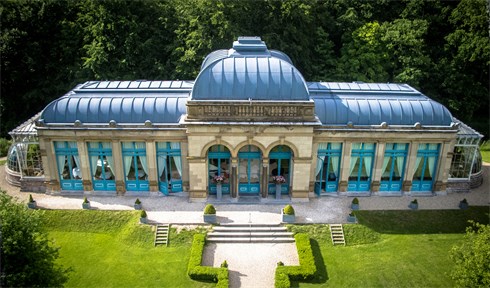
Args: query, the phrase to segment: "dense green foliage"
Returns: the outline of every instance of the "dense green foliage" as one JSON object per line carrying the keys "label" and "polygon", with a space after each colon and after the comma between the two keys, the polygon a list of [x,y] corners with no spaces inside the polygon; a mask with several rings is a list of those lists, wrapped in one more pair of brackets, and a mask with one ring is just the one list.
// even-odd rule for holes
{"label": "dense green foliage", "polygon": [[0,136],[6,136],[7,132],[39,111],[48,103],[80,83],[90,80],[116,80],[143,79],[152,80],[195,79],[204,56],[217,49],[227,49],[239,35],[260,35],[270,48],[287,53],[308,81],[349,81],[406,82],[450,108],[454,115],[488,136],[488,130],[490,41],[488,35],[488,5],[486,0],[439,1],[406,0],[398,1],[379,0],[373,1],[329,0],[312,1],[290,0],[279,1],[179,0],[48,0],[26,1],[5,0],[0,2],[0,14],[2,25],[0,46],[1,68]]}
{"label": "dense green foliage", "polygon": [[0,262],[1,260],[0,283],[0,287],[62,287],[64,283],[68,280],[68,275],[69,269],[64,268],[56,262],[59,255],[58,248],[54,247],[47,237],[47,233],[44,231],[42,223],[42,211],[37,210],[31,211],[27,210],[25,206],[20,203],[15,203],[11,196],[0,190]]}
{"label": "dense green foliage", "polygon": [[315,259],[310,242],[310,238],[308,234],[300,233],[295,234],[295,240],[298,254],[299,264],[298,266],[290,266],[278,265],[276,269],[275,276],[275,287],[290,287],[290,280],[302,281],[307,280],[311,280],[317,272],[317,268],[315,263]]}
{"label": "dense green foliage", "polygon": [[427,234],[434,233],[464,233],[469,225],[468,221],[473,221],[485,224],[489,223],[489,206],[470,206],[467,210],[462,210],[455,208],[455,210],[419,210],[411,211],[407,210],[399,211],[392,210],[386,211],[354,211],[359,223],[379,233],[402,234],[412,234],[423,233]]}
{"label": "dense green foliage", "polygon": [[490,141],[484,141],[480,147],[481,154],[482,156],[482,160],[485,162],[490,163]]}
{"label": "dense green foliage", "polygon": [[293,207],[292,206],[288,204],[289,205],[286,205],[283,209],[283,213],[286,215],[295,215],[295,211]]}
{"label": "dense green foliage", "polygon": [[214,206],[211,204],[207,204],[204,209],[203,212],[203,214],[212,215],[216,214],[216,210]]}
{"label": "dense green foliage", "polygon": [[205,241],[206,234],[195,234],[193,238],[194,239],[192,244],[187,272],[190,278],[196,280],[200,280],[216,282],[216,287],[220,287],[224,288],[229,286],[229,277],[228,268],[222,266],[218,268],[207,266],[201,266],[203,253],[206,240]]}
{"label": "dense green foliage", "polygon": [[490,287],[490,225],[484,225],[476,223],[473,227],[468,227],[463,243],[459,246],[453,247],[451,257],[456,263],[455,268],[451,275],[459,287]]}
{"label": "dense green foliage", "polygon": [[4,157],[7,156],[8,150],[11,144],[11,141],[5,138],[0,138],[0,157]]}

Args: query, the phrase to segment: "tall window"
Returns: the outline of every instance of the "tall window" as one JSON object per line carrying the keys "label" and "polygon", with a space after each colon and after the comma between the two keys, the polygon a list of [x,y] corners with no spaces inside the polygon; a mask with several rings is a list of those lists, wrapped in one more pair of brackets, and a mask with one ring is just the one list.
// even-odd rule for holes
{"label": "tall window", "polygon": [[146,142],[122,142],[122,148],[123,160],[126,184],[126,189],[129,191],[149,191],[148,170],[146,154]]}
{"label": "tall window", "polygon": [[381,169],[382,173],[380,187],[380,191],[400,191],[402,186],[402,182],[404,174],[404,167],[405,167],[408,144],[406,143],[387,143],[386,146],[385,153]]}
{"label": "tall window", "polygon": [[210,194],[216,194],[217,190],[216,183],[214,180],[214,177],[219,175],[224,177],[224,180],[222,184],[222,194],[230,194],[230,176],[231,172],[230,159],[231,155],[229,149],[222,145],[215,145],[209,148],[208,155],[208,187]]}
{"label": "tall window", "polygon": [[83,190],[82,178],[82,174],[79,155],[78,154],[77,143],[72,141],[54,141],[55,149],[56,159],[61,187],[62,190]]}
{"label": "tall window", "polygon": [[94,190],[101,190],[114,191],[116,190],[115,177],[115,167],[113,158],[112,153],[112,144],[109,142],[88,142],[88,149],[90,162],[90,166],[92,175],[92,181]]}
{"label": "tall window", "polygon": [[373,161],[375,150],[375,143],[353,143],[349,168],[349,174],[348,191],[369,191],[370,187],[371,178]]}
{"label": "tall window", "polygon": [[317,163],[315,171],[316,179],[315,188],[315,192],[318,194],[326,192],[334,192],[338,190],[338,186],[340,163],[340,159],[342,147],[342,143],[318,143],[318,150]]}
{"label": "tall window", "polygon": [[412,183],[412,191],[432,191],[433,182],[436,175],[436,171],[437,159],[439,152],[439,144],[419,144],[416,161],[415,167],[415,171]]}
{"label": "tall window", "polygon": [[160,191],[166,194],[169,192],[182,192],[182,171],[181,150],[180,143],[176,142],[156,142],[157,154],[157,161],[158,175],[159,187]]}
{"label": "tall window", "polygon": [[291,159],[292,155],[291,150],[288,146],[280,145],[273,148],[269,154],[269,193],[273,194],[275,193],[276,185],[273,181],[273,176],[283,176],[286,182],[281,185],[281,194],[288,194],[289,192],[290,181],[291,171]]}

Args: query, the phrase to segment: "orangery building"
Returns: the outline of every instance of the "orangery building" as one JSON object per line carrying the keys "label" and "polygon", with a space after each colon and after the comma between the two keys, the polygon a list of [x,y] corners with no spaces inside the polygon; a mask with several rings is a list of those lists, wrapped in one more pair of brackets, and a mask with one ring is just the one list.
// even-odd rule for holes
{"label": "orangery building", "polygon": [[324,195],[436,195],[468,190],[481,182],[481,161],[478,145],[483,136],[453,117],[447,108],[406,84],[393,83],[333,82],[307,82],[286,54],[268,48],[259,37],[239,37],[231,49],[214,51],[205,58],[197,79],[188,81],[91,81],[78,85],[66,94],[50,103],[39,113],[10,133],[14,142],[10,149],[6,166],[8,181],[29,191],[40,190],[50,194],[97,193],[120,195],[150,194],[163,195],[187,195],[193,200],[203,200],[216,197],[233,200],[249,196],[261,199],[278,199],[304,200]]}

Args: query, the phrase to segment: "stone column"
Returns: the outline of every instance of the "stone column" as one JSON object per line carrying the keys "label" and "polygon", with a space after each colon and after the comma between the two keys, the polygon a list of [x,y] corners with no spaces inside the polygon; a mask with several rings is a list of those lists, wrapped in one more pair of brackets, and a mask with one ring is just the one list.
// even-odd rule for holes
{"label": "stone column", "polygon": [[340,171],[339,180],[339,192],[347,192],[348,180],[349,176],[350,164],[352,146],[352,142],[345,142],[343,147],[342,154],[343,154],[340,159],[342,160]]}
{"label": "stone column", "polygon": [[116,166],[114,170],[115,173],[116,187],[117,194],[122,195],[124,195],[126,191],[125,185],[124,164],[122,154],[122,149],[121,144],[122,143],[117,140],[113,140],[112,143],[112,154],[115,167]]}
{"label": "stone column", "polygon": [[78,139],[77,142],[78,155],[79,155],[81,167],[79,167],[82,174],[83,184],[84,190],[87,191],[93,191],[92,178],[90,166],[90,161],[88,151],[86,144],[86,142],[82,139]]}
{"label": "stone column", "polygon": [[415,171],[416,167],[415,167],[417,155],[418,147],[420,143],[418,142],[410,142],[410,146],[408,151],[406,168],[405,171],[404,180],[402,186],[402,190],[405,192],[410,192],[411,190],[413,178]]}
{"label": "stone column", "polygon": [[158,176],[159,178],[156,159],[156,145],[155,141],[149,140],[146,143],[146,155],[148,170],[149,190],[152,191],[157,191],[159,190],[158,183]]}
{"label": "stone column", "polygon": [[374,158],[374,162],[372,174],[371,187],[371,191],[377,194],[378,190],[379,192],[381,178],[382,174],[382,168],[384,160],[384,156],[386,148],[386,143],[377,143]]}
{"label": "stone column", "polygon": [[434,191],[439,194],[446,194],[447,184],[449,173],[450,168],[452,160],[452,153],[454,149],[454,141],[447,141],[443,143],[442,142],[441,146],[439,158],[439,163],[437,173],[437,177],[434,183]]}
{"label": "stone column", "polygon": [[193,198],[197,199],[201,198],[206,198],[208,195],[208,184],[207,180],[208,176],[208,172],[206,162],[206,158],[196,157],[188,157],[189,169],[189,194],[191,199]]}
{"label": "stone column", "polygon": [[262,174],[261,185],[262,189],[261,190],[261,194],[262,198],[267,198],[268,196],[268,190],[269,170],[269,158],[263,158],[262,161]]}
{"label": "stone column", "polygon": [[231,166],[232,164],[231,174],[230,193],[232,198],[237,198],[238,196],[238,159],[236,158],[231,158]]}

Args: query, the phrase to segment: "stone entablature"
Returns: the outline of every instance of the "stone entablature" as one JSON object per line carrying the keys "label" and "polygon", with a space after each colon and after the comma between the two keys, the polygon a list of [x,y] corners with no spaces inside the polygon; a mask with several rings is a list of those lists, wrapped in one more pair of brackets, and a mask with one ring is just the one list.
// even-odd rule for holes
{"label": "stone entablature", "polygon": [[318,121],[315,115],[314,101],[281,102],[267,101],[201,101],[191,100],[187,102],[187,113],[186,121],[217,121],[246,122],[252,121],[255,122],[316,122]]}

